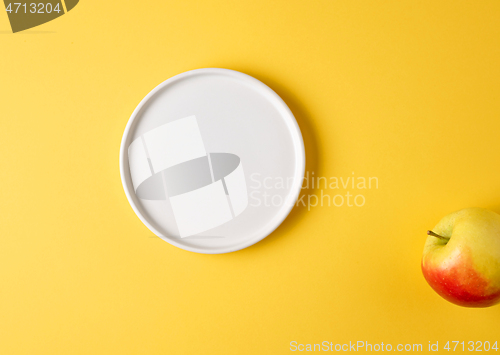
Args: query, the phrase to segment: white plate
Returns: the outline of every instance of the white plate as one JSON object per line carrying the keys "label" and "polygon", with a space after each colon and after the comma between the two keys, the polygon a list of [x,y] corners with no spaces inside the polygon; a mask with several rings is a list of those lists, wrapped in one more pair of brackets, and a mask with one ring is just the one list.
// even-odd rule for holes
{"label": "white plate", "polygon": [[129,202],[139,218],[155,235],[180,248],[199,253],[225,253],[245,248],[263,239],[279,226],[293,207],[301,189],[305,165],[305,154],[301,132],[291,111],[275,92],[257,79],[239,72],[225,69],[208,68],[189,71],[175,76],[165,81],[148,94],[135,109],[126,127],[122,140],[120,154],[120,168],[122,183]]}

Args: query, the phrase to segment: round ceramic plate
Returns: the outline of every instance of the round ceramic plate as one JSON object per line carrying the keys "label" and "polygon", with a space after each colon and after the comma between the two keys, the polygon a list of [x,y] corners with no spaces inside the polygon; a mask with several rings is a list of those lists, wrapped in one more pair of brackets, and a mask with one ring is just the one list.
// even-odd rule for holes
{"label": "round ceramic plate", "polygon": [[305,165],[305,153],[301,133],[293,114],[281,98],[267,86],[253,77],[232,70],[209,68],[189,71],[166,80],[147,95],[134,111],[125,129],[120,149],[120,169],[123,186],[129,202],[139,218],[157,236],[178,247],[199,253],[225,253],[245,248],[263,239],[279,226],[293,207],[301,189]]}

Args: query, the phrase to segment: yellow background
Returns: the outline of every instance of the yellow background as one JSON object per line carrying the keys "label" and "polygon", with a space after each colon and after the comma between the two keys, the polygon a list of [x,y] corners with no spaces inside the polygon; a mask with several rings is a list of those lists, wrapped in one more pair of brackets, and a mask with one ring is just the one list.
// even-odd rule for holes
{"label": "yellow background", "polygon": [[[67,15],[29,31],[12,35],[6,13],[0,13],[0,354],[290,354],[289,343],[368,341],[374,343],[423,343],[452,340],[500,340],[500,307],[470,310],[449,304],[432,291],[420,273],[420,259],[427,231],[445,215],[463,207],[480,206],[500,211],[500,1],[495,1],[153,1],[111,1],[83,0]],[[155,86],[173,75],[200,67],[224,67],[250,74],[272,87],[292,109],[303,132],[307,153],[307,169],[325,177],[373,176],[379,178],[379,189],[367,190],[365,207],[297,208],[276,232],[250,248],[225,255],[202,255],[178,249],[156,237],[140,222],[127,202],[119,177],[119,145],[127,120],[138,103]]]}

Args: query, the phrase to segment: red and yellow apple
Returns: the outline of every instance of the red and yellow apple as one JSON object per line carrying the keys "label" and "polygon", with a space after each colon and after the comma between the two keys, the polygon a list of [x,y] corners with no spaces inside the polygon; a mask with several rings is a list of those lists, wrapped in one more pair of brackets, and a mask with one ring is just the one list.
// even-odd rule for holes
{"label": "red and yellow apple", "polygon": [[432,231],[428,231],[428,235],[424,250],[421,264],[424,277],[432,288],[445,299],[457,305],[469,307],[487,307],[500,302],[500,215],[487,209],[477,208],[468,208],[453,213],[443,218]]}

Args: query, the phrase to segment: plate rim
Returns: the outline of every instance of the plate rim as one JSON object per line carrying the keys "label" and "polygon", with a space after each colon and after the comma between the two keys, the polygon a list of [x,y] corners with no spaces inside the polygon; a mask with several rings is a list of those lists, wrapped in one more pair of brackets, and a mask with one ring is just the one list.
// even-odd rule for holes
{"label": "plate rim", "polygon": [[[235,70],[222,68],[201,68],[187,71],[171,77],[159,84],[145,96],[137,106],[128,120],[122,137],[119,156],[120,174],[122,185],[128,201],[136,215],[147,228],[157,236],[170,244],[187,251],[205,254],[217,254],[228,253],[244,249],[264,239],[277,229],[290,214],[300,194],[305,171],[305,150],[303,138],[300,128],[296,119],[289,107],[277,93],[261,81],[247,74]],[[259,92],[264,92],[273,106],[279,105],[280,111],[286,113],[286,115],[281,114],[287,126],[297,136],[292,138],[296,156],[295,180],[287,200],[294,203],[284,203],[282,207],[265,229],[258,232],[255,236],[236,245],[225,247],[207,249],[202,247],[191,246],[182,244],[158,231],[145,217],[136,204],[130,191],[131,183],[126,177],[128,173],[124,170],[127,149],[125,145],[129,137],[131,129],[143,107],[160,91],[172,84],[188,76],[214,74],[230,76],[248,83],[257,87]]]}

